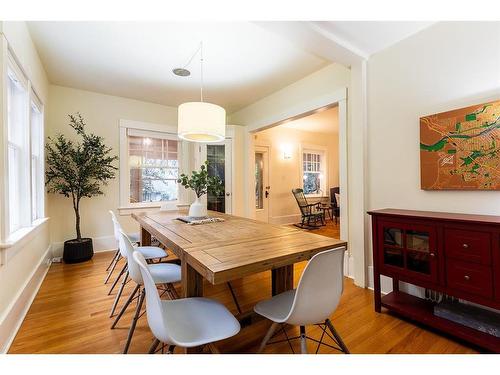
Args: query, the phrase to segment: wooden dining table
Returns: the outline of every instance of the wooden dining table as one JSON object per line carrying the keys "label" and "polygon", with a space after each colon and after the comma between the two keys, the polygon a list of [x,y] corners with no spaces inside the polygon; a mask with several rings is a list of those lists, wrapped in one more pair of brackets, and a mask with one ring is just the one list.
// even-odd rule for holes
{"label": "wooden dining table", "polygon": [[181,260],[182,272],[182,297],[199,297],[203,295],[203,278],[216,285],[264,271],[272,271],[272,295],[277,294],[293,288],[293,264],[309,259],[315,254],[323,250],[348,246],[345,241],[319,235],[287,226],[270,224],[246,218],[213,211],[209,211],[208,216],[224,219],[223,221],[197,225],[190,225],[176,219],[187,215],[187,211],[158,211],[151,213],[132,214],[133,218],[138,221],[141,228],[141,244],[145,246],[150,245],[152,236],[174,253]]}
{"label": "wooden dining table", "polygon": [[133,214],[131,215],[140,224],[141,244],[145,246],[150,245],[153,237],[170,250],[180,259],[182,271],[182,297],[203,297],[203,278],[215,285],[265,271],[271,271],[272,279],[272,296],[294,288],[293,267],[295,263],[307,260],[317,253],[328,249],[346,247],[347,243],[341,240],[319,235],[289,226],[275,225],[237,216],[211,211],[207,212],[209,217],[224,219],[220,221],[196,225],[191,225],[176,219],[187,216],[187,211],[161,211]]}

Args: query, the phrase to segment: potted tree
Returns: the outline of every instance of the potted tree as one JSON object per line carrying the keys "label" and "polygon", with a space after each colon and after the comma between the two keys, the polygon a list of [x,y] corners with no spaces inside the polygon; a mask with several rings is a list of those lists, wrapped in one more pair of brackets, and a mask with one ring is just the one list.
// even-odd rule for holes
{"label": "potted tree", "polygon": [[62,133],[53,138],[49,137],[46,147],[46,184],[49,193],[57,193],[71,198],[75,217],[76,238],[65,241],[64,246],[63,260],[67,263],[77,263],[91,259],[93,255],[92,238],[82,238],[80,224],[80,204],[82,198],[89,198],[104,194],[101,188],[114,178],[117,169],[113,164],[119,157],[111,155],[112,149],[106,146],[102,137],[86,133],[84,118],[78,113],[74,115],[69,115],[70,122],[69,126],[74,130],[81,141],[77,142],[67,139]]}
{"label": "potted tree", "polygon": [[218,196],[224,193],[224,187],[221,179],[217,176],[208,176],[208,166],[209,162],[205,161],[201,166],[199,171],[192,171],[191,176],[181,174],[177,182],[181,184],[184,188],[193,190],[196,195],[195,201],[190,205],[189,214],[190,217],[207,217],[207,206],[201,202],[201,197],[209,192]]}

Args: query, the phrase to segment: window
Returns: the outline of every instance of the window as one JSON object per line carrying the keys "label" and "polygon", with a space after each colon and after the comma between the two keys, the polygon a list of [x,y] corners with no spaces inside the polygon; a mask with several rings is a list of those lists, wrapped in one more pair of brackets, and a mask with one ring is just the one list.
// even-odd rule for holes
{"label": "window", "polygon": [[179,200],[179,191],[177,180],[179,173],[179,143],[175,136],[153,132],[147,132],[128,129],[128,149],[130,178],[129,182],[130,186],[129,203],[158,202],[170,202]]}
{"label": "window", "polygon": [[39,219],[44,217],[44,148],[43,115],[41,103],[33,92],[32,97],[30,112],[31,148],[31,171],[32,217],[32,221]]}
{"label": "window", "polygon": [[7,92],[7,140],[6,145],[7,169],[5,186],[7,191],[6,214],[6,235],[9,236],[20,229],[30,227],[35,220],[43,218],[44,214],[44,190],[43,115],[43,105],[30,87],[30,83],[16,63],[12,55],[9,55],[6,80]]}
{"label": "window", "polygon": [[24,226],[28,225],[29,215],[27,215],[29,208],[26,203],[30,201],[22,198],[27,196],[26,195],[29,184],[29,174],[25,172],[28,161],[28,122],[27,113],[28,93],[27,89],[18,73],[9,65],[8,72],[7,86],[8,91],[7,95],[8,125],[7,123],[8,143],[8,211],[8,232],[11,233]]}
{"label": "window", "polygon": [[318,151],[304,150],[302,157],[302,164],[303,186],[304,194],[323,194],[325,190],[324,183],[325,178],[324,177],[325,161],[324,152]]}

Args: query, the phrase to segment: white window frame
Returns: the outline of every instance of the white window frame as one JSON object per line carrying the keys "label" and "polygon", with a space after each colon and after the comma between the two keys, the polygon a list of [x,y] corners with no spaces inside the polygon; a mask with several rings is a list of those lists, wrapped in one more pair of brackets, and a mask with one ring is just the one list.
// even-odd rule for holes
{"label": "white window frame", "polygon": [[179,157],[179,174],[188,169],[189,157],[189,147],[187,142],[180,140],[177,135],[177,126],[151,123],[127,120],[120,120],[120,148],[119,153],[120,157],[119,168],[120,192],[120,199],[119,210],[129,210],[161,207],[166,205],[170,209],[176,209],[179,205],[183,205],[187,198],[185,189],[179,186],[178,200],[174,201],[145,202],[135,203],[130,203],[130,171],[129,160],[128,137],[128,128],[140,134],[149,135],[153,138],[158,137],[179,141],[178,153]]}
{"label": "white window frame", "polygon": [[[29,100],[30,104],[29,130],[30,134],[30,163],[31,193],[31,219],[33,223],[45,218],[45,142],[44,119],[44,105],[32,87],[30,91],[30,96]],[[33,126],[31,114],[32,109],[35,109],[40,117],[42,123],[36,124],[41,127],[38,129],[39,133],[39,139],[35,140],[33,136]],[[36,145],[39,149],[38,164],[34,165],[33,145],[35,141],[38,141],[38,145]],[[35,187],[36,191],[36,195],[34,195],[33,186],[35,177],[32,169],[36,167],[35,172],[38,176],[39,185]],[[36,208],[36,213],[34,212]]]}
{"label": "white window frame", "polygon": [[[7,207],[6,214],[6,233],[8,237],[13,235],[18,231],[31,225],[31,198],[30,159],[30,140],[29,101],[30,84],[26,77],[16,62],[13,56],[9,53],[8,57],[7,68],[6,85],[8,90],[9,81],[11,76],[15,79],[25,92],[24,114],[25,118],[24,124],[26,128],[21,130],[23,134],[20,145],[9,141],[9,115],[7,115],[6,130],[6,144],[7,148],[6,161],[6,184],[5,188],[6,192],[5,203]],[[15,169],[17,175],[21,185],[16,187],[21,201],[17,207],[12,207],[10,179],[11,169]],[[16,166],[9,162],[9,149],[14,149],[19,155],[19,159]],[[16,226],[11,222],[11,210],[18,210],[18,222]],[[22,202],[22,198],[28,196],[30,200]],[[8,100],[10,96],[7,94],[7,112],[9,108]]]}
{"label": "white window frame", "polygon": [[299,159],[300,181],[300,185],[303,189],[304,174],[303,165],[303,161],[304,153],[318,154],[321,156],[320,163],[320,172],[318,172],[324,176],[320,180],[320,194],[316,193],[312,194],[308,194],[304,193],[306,197],[324,197],[328,195],[327,188],[328,190],[328,154],[327,147],[318,145],[308,144],[301,144],[299,149],[300,155]]}
{"label": "white window frame", "polygon": [[[3,205],[2,216],[2,224],[0,230],[0,249],[12,247],[22,240],[37,227],[47,221],[45,214],[44,163],[44,119],[43,104],[36,93],[29,79],[11,50],[4,46],[3,52],[6,62],[3,66],[1,84],[4,98],[3,137],[0,137],[0,142],[4,151],[0,158],[4,161],[2,166],[4,178],[3,184],[0,188],[4,193],[0,195],[1,199],[0,206]],[[15,76],[16,81],[21,85],[26,92],[26,101],[24,107],[26,119],[22,138],[22,146],[16,145],[9,141],[8,128],[8,96],[9,74]],[[40,146],[41,183],[39,201],[41,206],[40,215],[35,220],[32,216],[33,208],[32,195],[32,169],[31,161],[32,157],[31,138],[31,104],[36,103],[41,115]],[[15,166],[17,172],[21,174],[22,185],[19,190],[19,195],[25,202],[14,209],[20,210],[19,225],[13,228],[10,219],[10,210],[14,208],[10,206],[9,181],[9,169],[15,167],[9,164],[8,148],[15,147],[21,154],[19,165]]]}

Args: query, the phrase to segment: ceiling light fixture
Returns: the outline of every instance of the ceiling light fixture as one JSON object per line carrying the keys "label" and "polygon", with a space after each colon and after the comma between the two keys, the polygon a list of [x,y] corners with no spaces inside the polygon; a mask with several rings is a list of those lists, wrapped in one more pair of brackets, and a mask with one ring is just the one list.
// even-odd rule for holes
{"label": "ceiling light fixture", "polygon": [[225,109],[215,104],[203,102],[203,43],[201,42],[198,48],[184,68],[177,68],[173,70],[174,74],[181,76],[189,76],[190,72],[186,68],[199,51],[200,55],[200,69],[201,73],[200,84],[200,102],[189,102],[179,105],[178,110],[178,137],[186,141],[206,143],[217,142],[225,140],[226,114]]}

